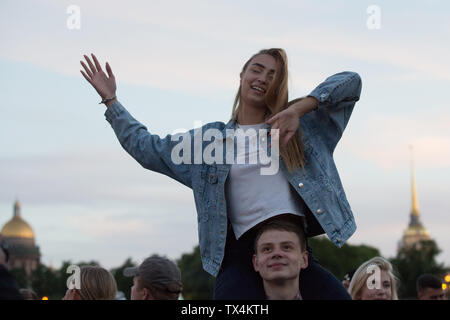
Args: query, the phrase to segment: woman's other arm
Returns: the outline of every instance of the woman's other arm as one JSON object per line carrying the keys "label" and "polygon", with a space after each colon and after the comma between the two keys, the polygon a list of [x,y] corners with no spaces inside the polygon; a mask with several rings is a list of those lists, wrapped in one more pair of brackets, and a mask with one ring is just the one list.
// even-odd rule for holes
{"label": "woman's other arm", "polygon": [[315,127],[318,134],[322,136],[325,143],[331,152],[334,150],[344,131],[347,125],[356,102],[360,99],[362,84],[359,74],[354,72],[345,71],[345,72],[338,73],[329,77],[312,91],[308,97],[314,97],[318,102],[318,106],[316,110],[305,115],[303,120],[307,121]]}
{"label": "woman's other arm", "polygon": [[359,99],[361,88],[361,80],[358,74],[353,72],[342,72],[329,77],[317,87],[306,97],[296,99],[289,102],[289,107],[270,118],[267,122],[272,125],[272,129],[280,129],[280,140],[284,146],[298,129],[300,123],[298,119],[303,117],[306,121],[315,125],[317,129],[316,132],[324,137],[325,142],[331,151],[333,151],[343,132],[348,122],[354,106]]}

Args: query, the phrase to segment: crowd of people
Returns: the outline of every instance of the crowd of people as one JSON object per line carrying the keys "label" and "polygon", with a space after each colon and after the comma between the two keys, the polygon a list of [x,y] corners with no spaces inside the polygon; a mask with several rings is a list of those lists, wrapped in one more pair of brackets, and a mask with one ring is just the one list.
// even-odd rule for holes
{"label": "crowd of people", "polygon": [[[133,285],[130,289],[132,300],[176,300],[180,298],[182,291],[181,272],[177,265],[172,261],[164,257],[153,255],[144,260],[138,267],[133,267],[125,268],[123,272],[124,276],[133,278]],[[116,280],[111,272],[99,266],[83,266],[80,268],[79,281],[79,288],[68,288],[62,300],[115,300],[118,296]],[[0,252],[0,300],[40,300],[37,294],[30,288],[19,288],[18,284],[8,269],[7,260],[7,254],[3,248]],[[0,241],[3,239],[0,233]]]}
{"label": "crowd of people", "polygon": [[[299,285],[302,281],[302,271],[308,267],[308,261],[307,240],[302,229],[296,224],[286,220],[272,220],[262,225],[259,229],[254,242],[254,253],[252,259],[253,268],[258,273],[262,280],[266,300],[306,300]],[[167,258],[156,255],[152,255],[144,260],[139,266],[126,268],[122,271],[124,276],[133,278],[133,284],[130,289],[131,295],[131,300],[177,300],[181,298],[183,287],[180,270],[176,264]],[[348,292],[352,300],[398,300],[399,279],[396,275],[390,262],[382,257],[375,257],[363,263],[343,278],[342,285]],[[62,300],[113,300],[118,299],[116,282],[114,276],[107,270],[99,266],[81,266],[80,271],[80,279],[79,288],[68,288]],[[4,252],[0,249],[0,300],[41,300],[31,288],[19,288],[14,278],[8,270],[6,256]],[[429,274],[423,274],[416,280],[417,300],[447,300],[445,293],[442,287],[442,282],[437,276]],[[326,282],[316,284],[317,290],[327,290]]]}

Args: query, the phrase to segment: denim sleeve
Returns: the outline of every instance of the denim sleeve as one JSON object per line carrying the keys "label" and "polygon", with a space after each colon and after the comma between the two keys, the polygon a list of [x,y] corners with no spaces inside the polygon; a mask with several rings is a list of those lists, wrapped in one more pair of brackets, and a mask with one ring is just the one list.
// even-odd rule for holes
{"label": "denim sleeve", "polygon": [[329,77],[312,91],[309,95],[316,98],[319,102],[319,106],[316,110],[309,113],[305,116],[308,121],[313,123],[317,130],[315,130],[323,139],[330,151],[334,150],[346,127],[354,107],[355,103],[359,100],[362,86],[361,78],[357,73],[347,71],[338,73]]}
{"label": "denim sleeve", "polygon": [[[157,135],[150,133],[145,126],[131,116],[131,114],[117,101],[108,107],[105,113],[106,120],[110,123],[122,147],[140,164],[145,168],[168,176],[191,188],[192,188],[191,165],[187,163],[183,163],[177,164],[172,161],[171,156],[173,147],[180,142],[168,135],[164,138],[161,138]],[[191,134],[185,134],[184,137],[191,137]]]}

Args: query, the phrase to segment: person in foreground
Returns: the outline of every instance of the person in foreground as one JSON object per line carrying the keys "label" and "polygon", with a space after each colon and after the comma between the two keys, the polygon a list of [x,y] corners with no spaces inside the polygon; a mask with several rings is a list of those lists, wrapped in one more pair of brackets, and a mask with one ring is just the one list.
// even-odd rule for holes
{"label": "person in foreground", "polygon": [[[269,219],[282,215],[305,218],[307,236],[311,237],[325,233],[336,246],[341,247],[356,230],[356,225],[333,159],[333,152],[346,127],[355,104],[359,100],[361,89],[361,78],[357,73],[346,71],[330,76],[307,96],[289,101],[288,96],[288,63],[285,51],[279,48],[263,49],[252,56],[243,65],[238,89],[228,124],[218,120],[180,135],[167,135],[164,139],[151,133],[126,110],[116,97],[116,81],[110,65],[106,63],[106,74],[93,53],[93,62],[85,55],[86,63],[81,61],[83,76],[98,92],[107,108],[105,115],[123,148],[145,168],[167,175],[192,189],[197,210],[199,242],[203,269],[216,278],[214,293],[214,299],[264,299],[265,295],[261,277],[253,270],[252,259],[254,242],[257,225]],[[308,267],[304,271],[300,288],[304,299],[351,299],[339,280],[317,262],[308,247],[309,255]],[[249,148],[239,143],[238,132],[244,132],[249,139]],[[329,290],[318,289],[317,282],[324,280]],[[270,153],[269,164],[261,159]],[[257,153],[256,162],[249,161]],[[180,146],[188,146],[180,152]],[[154,111],[160,111],[155,104]]]}
{"label": "person in foreground", "polygon": [[394,275],[391,263],[382,257],[375,257],[365,262],[358,268],[353,276],[348,289],[353,300],[398,300],[397,288],[398,284],[398,278]]}
{"label": "person in foreground", "polygon": [[133,285],[131,289],[131,300],[178,300],[182,291],[181,273],[176,264],[166,258],[154,255],[144,260],[138,267],[131,267],[124,269],[123,274],[128,277],[133,277]]}
{"label": "person in foreground", "polygon": [[299,288],[299,280],[301,277],[301,270],[308,266],[308,252],[306,249],[306,242],[304,233],[300,226],[289,221],[277,219],[272,221],[265,222],[260,228],[256,236],[255,243],[255,253],[252,260],[255,271],[259,273],[262,278],[266,296],[268,300],[303,300]]}

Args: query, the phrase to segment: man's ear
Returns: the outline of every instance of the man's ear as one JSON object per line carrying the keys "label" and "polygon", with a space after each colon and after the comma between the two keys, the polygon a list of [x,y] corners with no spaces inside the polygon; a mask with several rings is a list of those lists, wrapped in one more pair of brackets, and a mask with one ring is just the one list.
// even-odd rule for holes
{"label": "man's ear", "polygon": [[256,254],[255,253],[252,257],[252,261],[254,269],[257,272],[259,272],[258,266],[257,265],[258,259]]}
{"label": "man's ear", "polygon": [[302,261],[302,265],[301,269],[306,269],[308,266],[308,260],[309,254],[307,250],[304,250],[302,253],[301,257]]}

